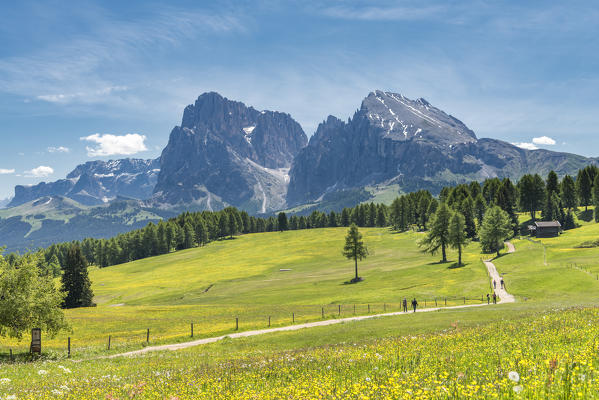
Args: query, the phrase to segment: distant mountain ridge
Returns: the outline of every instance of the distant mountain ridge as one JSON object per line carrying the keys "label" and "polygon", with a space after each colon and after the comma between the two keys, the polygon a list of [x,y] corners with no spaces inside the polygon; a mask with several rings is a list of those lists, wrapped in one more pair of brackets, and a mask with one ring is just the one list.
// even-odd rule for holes
{"label": "distant mountain ridge", "polygon": [[516,179],[527,173],[540,173],[544,175],[553,169],[560,175],[576,173],[578,169],[598,160],[575,155],[544,150],[525,150],[503,141],[491,139],[478,139],[472,130],[459,120],[434,107],[424,99],[411,100],[399,94],[380,91],[370,93],[362,102],[361,107],[347,123],[331,115],[320,125],[307,146],[297,156],[290,171],[290,182],[287,194],[287,205],[297,205],[318,201],[328,194],[344,190],[372,185],[385,185],[398,184],[402,191],[428,189],[435,193],[445,186],[458,183],[495,177],[508,177]]}
{"label": "distant mountain ridge", "polygon": [[6,207],[15,207],[45,196],[64,196],[84,205],[98,205],[106,203],[120,197],[125,197],[135,199],[147,199],[151,196],[157,180],[160,167],[159,159],[148,160],[136,159],[121,159],[106,161],[92,161],[79,165],[63,179],[48,183],[44,182],[31,186],[20,185],[15,187],[15,196]]}
{"label": "distant mountain ridge", "polygon": [[411,100],[399,94],[377,90],[368,94],[355,114],[346,122],[331,115],[321,123],[309,142],[302,128],[289,114],[273,111],[260,111],[212,92],[203,94],[184,110],[181,125],[174,127],[160,158],[151,160],[129,159],[90,162],[77,166],[65,179],[31,186],[17,186],[8,208],[0,210],[0,243],[19,250],[87,236],[107,237],[186,210],[216,210],[233,205],[254,214],[269,214],[285,209],[300,213],[308,213],[315,209],[336,210],[366,201],[390,201],[401,192],[427,189],[437,194],[443,186],[495,177],[518,178],[527,173],[545,174],[554,169],[559,175],[572,174],[599,159],[545,150],[525,150],[500,140],[479,138],[460,120],[435,107],[424,99]]}

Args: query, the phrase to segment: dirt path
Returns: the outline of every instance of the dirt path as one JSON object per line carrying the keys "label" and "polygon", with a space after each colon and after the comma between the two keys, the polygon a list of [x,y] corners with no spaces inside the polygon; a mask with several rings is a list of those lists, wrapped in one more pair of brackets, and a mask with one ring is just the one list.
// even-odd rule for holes
{"label": "dirt path", "polygon": [[[142,349],[108,356],[100,358],[109,358],[124,357],[142,355],[151,352],[169,350],[173,351],[192,347],[216,342],[228,338],[239,338],[248,337],[271,333],[293,331],[308,328],[333,325],[348,322],[366,320],[376,318],[402,315],[410,313],[402,312],[387,313],[326,320],[281,327],[248,331],[233,333],[216,337],[207,338],[181,343],[146,347]],[[511,303],[515,301],[514,296],[511,295],[504,289],[499,288],[500,277],[493,263],[490,261],[483,261],[489,273],[491,280],[495,279],[498,287],[496,292],[500,299],[499,303]],[[482,304],[466,305],[443,307],[417,309],[417,313],[487,306],[487,304],[483,303]],[[513,253],[515,250],[514,245],[507,241],[508,253]]]}
{"label": "dirt path", "polygon": [[[508,293],[505,288],[506,287],[502,288],[500,282],[501,282],[501,278],[492,260],[483,261],[487,268],[491,281],[495,281],[496,285],[495,292],[499,298],[498,303],[511,303],[515,302],[514,296]],[[508,249],[507,253],[514,253],[515,249],[514,245],[510,242],[505,242]]]}

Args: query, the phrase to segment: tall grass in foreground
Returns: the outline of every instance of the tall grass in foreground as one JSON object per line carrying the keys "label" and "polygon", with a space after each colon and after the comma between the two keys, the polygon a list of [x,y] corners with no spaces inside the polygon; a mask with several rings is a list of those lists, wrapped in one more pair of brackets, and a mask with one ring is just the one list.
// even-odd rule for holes
{"label": "tall grass in foreground", "polygon": [[263,347],[235,355],[217,352],[227,342],[211,347],[191,349],[177,353],[166,352],[133,359],[97,360],[79,363],[53,362],[0,367],[0,398],[75,398],[94,399],[101,398],[196,399],[200,398],[221,399],[237,398],[256,399],[309,399],[330,398],[374,399],[393,398],[421,399],[470,398],[599,398],[599,378],[597,371],[599,364],[599,308],[555,311],[516,322],[498,322],[479,328],[462,329],[456,324],[437,334],[410,336],[357,343],[346,342],[333,346],[290,352],[275,352]]}

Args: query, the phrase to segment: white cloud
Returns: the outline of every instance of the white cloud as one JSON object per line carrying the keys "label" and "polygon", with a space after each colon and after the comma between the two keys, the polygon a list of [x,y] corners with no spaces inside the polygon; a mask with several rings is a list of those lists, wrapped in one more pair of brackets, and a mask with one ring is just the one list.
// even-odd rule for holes
{"label": "white cloud", "polygon": [[532,139],[532,141],[534,144],[541,145],[555,145],[556,143],[557,142],[553,139],[549,137],[545,136],[540,136],[542,137],[536,137]]}
{"label": "white cloud", "polygon": [[528,150],[537,150],[538,148],[535,144],[531,143],[521,142],[519,143],[511,143],[514,145],[520,148]]}
{"label": "white cloud", "polygon": [[0,174],[3,175],[9,174],[13,174],[15,173],[15,169],[6,169],[0,168]]}
{"label": "white cloud", "polygon": [[126,91],[129,89],[125,86],[108,86],[97,90],[82,92],[78,92],[66,94],[61,93],[57,94],[37,95],[36,99],[52,103],[59,103],[64,104],[72,102],[93,103],[98,102],[110,95],[114,93]]}
{"label": "white cloud", "polygon": [[54,173],[54,169],[48,166],[40,166],[29,171],[25,171],[25,176],[30,177],[39,178],[46,177]]}
{"label": "white cloud", "polygon": [[128,134],[120,136],[109,134],[95,134],[89,136],[79,138],[82,140],[92,142],[98,144],[94,147],[86,147],[87,153],[89,157],[120,155],[131,155],[148,150],[144,142],[147,136],[138,134]]}
{"label": "white cloud", "polygon": [[52,147],[48,147],[47,150],[50,153],[69,153],[70,151],[70,149],[66,147],[62,146],[57,146],[59,147],[50,146]]}

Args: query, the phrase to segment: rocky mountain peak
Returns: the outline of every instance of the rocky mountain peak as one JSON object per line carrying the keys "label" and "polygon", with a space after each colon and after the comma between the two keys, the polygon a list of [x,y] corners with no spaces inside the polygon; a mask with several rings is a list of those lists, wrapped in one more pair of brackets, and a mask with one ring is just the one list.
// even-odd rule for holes
{"label": "rocky mountain peak", "polygon": [[296,155],[307,143],[307,138],[301,127],[289,114],[271,111],[259,111],[240,102],[230,100],[213,91],[199,96],[195,103],[185,108],[181,126],[172,129],[168,144],[162,155],[161,171],[155,191],[157,201],[170,204],[200,202],[208,209],[228,204],[245,207],[254,211],[263,212],[283,205],[287,182],[287,171]]}
{"label": "rocky mountain peak", "polygon": [[430,141],[436,143],[448,145],[453,144],[468,143],[476,141],[476,136],[473,131],[467,128],[462,122],[432,105],[423,98],[412,100],[400,94],[378,90],[370,93],[363,101],[360,109],[355,117],[367,119],[371,125],[377,128],[383,136],[397,141],[412,140]]}

